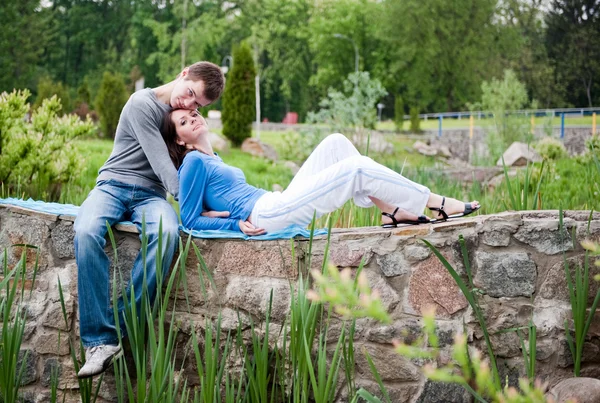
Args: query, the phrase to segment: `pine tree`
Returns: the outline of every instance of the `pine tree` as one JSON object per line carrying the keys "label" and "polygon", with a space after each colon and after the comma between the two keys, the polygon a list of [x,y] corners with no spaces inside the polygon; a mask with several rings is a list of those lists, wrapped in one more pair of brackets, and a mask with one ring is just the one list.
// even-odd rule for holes
{"label": "pine tree", "polygon": [[95,101],[95,106],[100,116],[101,129],[104,135],[114,138],[120,114],[122,109],[128,98],[128,94],[123,80],[121,75],[105,72]]}
{"label": "pine tree", "polygon": [[255,104],[254,83],[256,72],[249,45],[244,43],[233,49],[233,66],[227,78],[226,85],[222,101],[223,108],[222,115],[223,129],[222,133],[231,141],[234,146],[239,146],[247,138],[251,137],[252,124],[255,114]]}

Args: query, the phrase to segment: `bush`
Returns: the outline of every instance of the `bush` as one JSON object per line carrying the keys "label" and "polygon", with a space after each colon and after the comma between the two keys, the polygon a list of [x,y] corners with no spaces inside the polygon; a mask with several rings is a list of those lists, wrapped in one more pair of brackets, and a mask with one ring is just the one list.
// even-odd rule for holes
{"label": "bush", "polygon": [[252,124],[256,112],[255,85],[254,83],[256,72],[249,45],[244,43],[233,49],[233,65],[227,78],[225,90],[222,99],[222,117],[223,127],[222,134],[228,138],[234,146],[240,146],[246,138],[251,137]]}
{"label": "bush", "polygon": [[525,108],[528,104],[528,98],[525,85],[519,81],[516,75],[513,71],[508,69],[504,71],[504,75],[503,80],[493,79],[489,82],[484,81],[481,86],[482,92],[482,100],[480,106],[485,110],[493,113],[493,123],[486,138],[491,161],[496,161],[508,147],[515,141],[530,142],[531,138],[529,118],[522,114],[513,114],[508,112]]}
{"label": "bush", "polygon": [[420,123],[420,118],[419,116],[420,110],[418,107],[414,106],[410,108],[410,131],[414,133],[419,133],[421,132]]}
{"label": "bush", "polygon": [[33,109],[39,108],[44,100],[52,97],[53,96],[57,96],[61,106],[60,115],[70,112],[71,108],[70,95],[67,87],[62,82],[55,83],[48,77],[46,76],[41,78],[38,82],[36,99],[33,105]]}
{"label": "bush", "polygon": [[3,136],[0,140],[0,181],[8,193],[24,192],[33,197],[46,198],[58,201],[61,187],[81,172],[81,158],[72,147],[72,140],[80,136],[89,135],[96,129],[90,119],[83,122],[75,115],[57,116],[61,108],[60,100],[55,96],[49,99],[44,100],[39,108],[33,110],[30,122],[25,117],[30,108],[26,101],[30,94],[27,90],[0,94],[0,132]]}
{"label": "bush", "polygon": [[562,142],[554,138],[549,137],[545,137],[533,146],[536,150],[544,159],[555,160],[568,157],[568,154]]}
{"label": "bush", "polygon": [[394,121],[396,128],[397,131],[401,131],[403,130],[404,118],[404,103],[402,98],[398,95],[397,95],[395,99],[394,106]]}
{"label": "bush", "polygon": [[128,95],[123,79],[120,75],[107,72],[105,72],[95,101],[95,106],[100,118],[100,122],[102,133],[106,136],[114,138],[120,114],[123,107],[127,101]]}
{"label": "bush", "polygon": [[365,128],[374,129],[377,121],[377,113],[376,104],[379,99],[388,94],[379,80],[371,78],[369,72],[358,72],[349,74],[347,79],[343,82],[344,91],[342,92],[330,88],[328,91],[328,96],[319,102],[321,108],[317,113],[311,112],[308,115],[307,120],[312,123],[324,123],[329,125],[331,131],[338,132],[342,132],[347,129],[353,128],[358,132]]}

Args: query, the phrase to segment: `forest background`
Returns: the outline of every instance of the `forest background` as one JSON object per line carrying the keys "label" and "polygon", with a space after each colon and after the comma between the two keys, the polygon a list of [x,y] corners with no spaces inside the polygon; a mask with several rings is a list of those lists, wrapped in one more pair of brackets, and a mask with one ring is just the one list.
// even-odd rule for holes
{"label": "forest background", "polygon": [[341,89],[344,78],[355,69],[355,44],[359,57],[358,68],[381,82],[388,93],[384,99],[383,119],[393,117],[395,100],[401,99],[401,109],[407,114],[412,107],[422,113],[467,110],[467,105],[481,99],[481,82],[502,77],[504,69],[513,69],[539,108],[598,106],[600,96],[600,2],[591,0],[380,0],[243,0],[235,1],[213,0],[55,0],[2,1],[0,8],[0,92],[30,88],[33,101],[44,86],[60,87],[64,112],[69,112],[86,102],[86,109],[93,110],[105,71],[118,75],[133,92],[135,81],[144,76],[146,87],[152,87],[173,79],[182,67],[199,60],[208,60],[218,64],[229,64],[233,46],[245,41],[251,48],[260,80],[261,116],[275,122],[281,121],[287,112],[295,111],[303,122],[309,111],[316,111],[329,88]]}

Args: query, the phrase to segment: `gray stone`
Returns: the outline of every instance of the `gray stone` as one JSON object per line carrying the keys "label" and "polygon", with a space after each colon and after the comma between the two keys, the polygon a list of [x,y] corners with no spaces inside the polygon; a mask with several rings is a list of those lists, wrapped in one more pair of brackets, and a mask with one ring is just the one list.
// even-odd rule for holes
{"label": "gray stone", "polygon": [[406,318],[396,321],[391,325],[383,325],[371,327],[366,334],[367,341],[383,344],[391,344],[395,341],[399,341],[405,344],[411,344],[415,342],[422,333],[422,319],[412,318]]}
{"label": "gray stone", "polygon": [[377,255],[376,260],[381,270],[386,277],[391,277],[400,275],[404,275],[410,273],[411,268],[409,262],[408,263],[400,251],[395,252],[391,253],[381,256]]}
{"label": "gray stone", "polygon": [[42,331],[39,335],[38,333],[33,345],[35,350],[38,354],[43,354],[64,355],[69,354],[70,350],[68,338],[68,335],[64,333],[60,334],[60,336],[58,332],[46,332]]}
{"label": "gray stone", "polygon": [[263,320],[268,312],[271,289],[273,292],[273,302],[271,316],[275,321],[282,321],[289,311],[290,299],[290,285],[288,281],[283,279],[265,278],[256,278],[239,276],[231,279],[225,291],[227,303],[234,309],[239,309],[257,315]]}
{"label": "gray stone", "polygon": [[503,155],[497,162],[496,166],[526,166],[530,162],[540,162],[543,160],[536,151],[526,143],[518,142],[513,142],[509,147],[503,154]]}
{"label": "gray stone", "polygon": [[425,384],[422,392],[417,401],[417,403],[468,403],[472,402],[472,398],[469,392],[464,389],[461,385],[449,383],[439,382],[428,380]]}
{"label": "gray stone", "polygon": [[572,378],[563,380],[553,387],[545,397],[551,397],[558,403],[565,403],[568,401],[575,401],[579,403],[595,403],[600,402],[600,380],[592,378]]}
{"label": "gray stone", "polygon": [[229,144],[227,140],[222,136],[218,134],[211,131],[210,130],[208,134],[209,140],[211,145],[215,151],[220,152],[227,153],[229,150]]}
{"label": "gray stone", "polygon": [[371,380],[375,381],[366,358],[365,352],[368,353],[378,371],[379,375],[383,381],[403,382],[410,381],[418,381],[421,377],[419,369],[408,360],[396,353],[391,346],[369,345],[363,345],[355,344],[355,359],[358,372],[363,376]]}
{"label": "gray stone", "polygon": [[53,371],[56,371],[57,381],[61,376],[62,372],[62,368],[57,358],[53,357],[46,360],[45,359],[43,372],[41,378],[41,382],[43,386],[48,387],[52,384],[52,377]]}
{"label": "gray stone", "polygon": [[557,334],[564,335],[564,323],[566,319],[571,317],[571,309],[568,307],[561,307],[550,306],[546,307],[535,307],[533,311],[533,321],[537,329],[537,333],[538,337]]}
{"label": "gray stone", "polygon": [[17,361],[17,370],[19,370],[24,363],[24,369],[20,384],[21,386],[28,385],[34,383],[37,379],[37,372],[36,367],[37,355],[33,350],[29,349],[23,349],[19,351]]}
{"label": "gray stone", "polygon": [[[564,262],[562,259],[553,265],[548,272],[539,290],[539,295],[543,298],[562,301],[566,302],[570,302],[569,290],[568,288],[565,270]],[[590,264],[589,267],[589,291],[587,304],[591,306],[598,290],[600,289],[600,283],[593,280],[594,276],[600,274],[600,267]],[[576,277],[576,268],[579,267],[583,275],[584,260],[584,256],[575,256],[567,259],[567,263],[570,270],[572,282]]]}
{"label": "gray stone", "polygon": [[267,144],[262,142],[256,138],[251,137],[244,140],[241,146],[241,151],[248,153],[254,156],[269,159],[273,161],[277,161],[278,157],[277,153],[273,147]]}
{"label": "gray stone", "polygon": [[[496,356],[499,357],[509,358],[521,356],[520,341],[518,335],[514,332],[506,332],[504,333],[498,333],[490,335],[490,337]],[[526,335],[522,336],[526,338]]]}
{"label": "gray stone", "polygon": [[[561,339],[559,343],[559,349],[558,356],[557,365],[562,368],[566,368],[574,365],[574,359],[568,343],[566,339]],[[590,342],[584,342],[581,360],[582,363],[591,362],[597,361],[600,354],[600,348],[594,344]]]}
{"label": "gray stone", "polygon": [[483,231],[482,238],[482,242],[487,245],[496,247],[503,246],[509,246],[511,235],[515,233],[521,224],[520,214],[516,217],[512,216],[495,216],[485,220],[482,230]]}
{"label": "gray stone", "polygon": [[61,259],[74,259],[74,234],[73,223],[69,221],[60,221],[52,230],[50,235],[54,251],[57,257]]}
{"label": "gray stone", "polygon": [[369,268],[365,268],[364,272],[372,290],[379,293],[379,297],[383,306],[386,311],[390,312],[397,306],[400,301],[400,298],[396,291],[390,285],[383,276],[380,275],[379,271]]}
{"label": "gray stone", "polygon": [[533,247],[539,252],[544,253],[549,255],[553,255],[568,251],[573,249],[573,244],[569,230],[575,225],[571,219],[565,219],[564,223],[566,230],[558,231],[559,220],[546,220],[541,222],[537,219],[524,219],[522,225],[514,235],[515,239]]}
{"label": "gray stone", "polygon": [[417,245],[413,244],[414,245],[407,245],[404,249],[404,254],[405,258],[411,262],[416,262],[424,260],[428,258],[431,254],[431,250],[426,246]]}
{"label": "gray stone", "polygon": [[535,285],[537,274],[536,266],[527,253],[520,252],[514,253],[501,252],[495,253],[491,253],[480,251],[475,252],[475,260],[477,271],[474,280],[474,284],[485,291],[492,297],[504,297],[531,296],[535,290]]}

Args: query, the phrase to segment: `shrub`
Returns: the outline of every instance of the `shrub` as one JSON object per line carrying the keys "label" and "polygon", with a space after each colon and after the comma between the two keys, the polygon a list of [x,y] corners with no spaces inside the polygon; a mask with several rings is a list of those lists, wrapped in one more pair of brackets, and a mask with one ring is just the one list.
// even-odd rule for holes
{"label": "shrub", "polygon": [[413,105],[410,109],[410,131],[414,133],[419,133],[421,132],[420,123],[420,119],[419,115],[420,111],[418,107]]}
{"label": "shrub", "polygon": [[233,65],[231,70],[227,79],[225,90],[222,99],[222,117],[223,127],[222,134],[228,138],[234,146],[239,146],[247,138],[251,137],[252,123],[256,112],[255,87],[254,83],[256,72],[249,45],[244,43],[233,49]]}
{"label": "shrub", "polygon": [[396,128],[397,131],[401,131],[403,130],[404,118],[404,103],[402,98],[398,95],[397,95],[395,99],[394,106],[394,121]]}
{"label": "shrub", "polygon": [[377,121],[377,115],[376,104],[379,99],[387,94],[387,92],[379,80],[371,78],[369,72],[356,72],[348,75],[343,84],[344,91],[342,92],[330,88],[328,91],[328,96],[319,102],[321,108],[317,113],[311,112],[308,115],[307,120],[312,123],[324,123],[329,125],[332,131],[342,132],[347,129],[353,128],[358,132],[366,128],[373,129]]}
{"label": "shrub", "polygon": [[33,105],[33,109],[39,108],[44,100],[52,97],[53,96],[57,96],[61,106],[60,115],[67,113],[71,110],[71,103],[68,89],[62,82],[55,83],[47,76],[43,76],[38,82],[36,99]]}
{"label": "shrub", "polygon": [[0,133],[2,133],[0,153],[0,181],[9,192],[26,190],[33,197],[58,199],[61,186],[81,172],[81,160],[72,146],[72,140],[80,136],[91,134],[95,128],[91,120],[81,121],[76,115],[57,116],[62,106],[57,96],[44,100],[39,108],[33,110],[30,122],[24,118],[30,107],[26,102],[30,91],[24,91],[14,91],[9,94],[3,92],[0,96]]}
{"label": "shrub", "polygon": [[123,107],[127,101],[128,95],[123,79],[120,75],[107,72],[105,72],[95,101],[95,106],[100,118],[100,122],[102,133],[106,136],[114,138],[120,114]]}
{"label": "shrub", "polygon": [[525,115],[509,113],[512,111],[521,109],[527,106],[528,102],[528,98],[525,85],[518,80],[516,74],[511,70],[508,69],[504,71],[503,80],[493,79],[489,82],[485,81],[481,85],[482,93],[481,108],[493,113],[493,123],[486,138],[489,150],[491,161],[496,161],[511,143],[517,141],[529,142],[531,138],[529,119]]}
{"label": "shrub", "polygon": [[548,137],[543,138],[537,143],[533,146],[536,150],[544,159],[555,160],[568,157],[568,154],[562,142],[554,138]]}
{"label": "shrub", "polygon": [[87,104],[89,106],[91,99],[91,94],[87,80],[88,79],[84,79],[83,81],[77,89],[77,96],[76,105],[78,106],[83,103]]}

